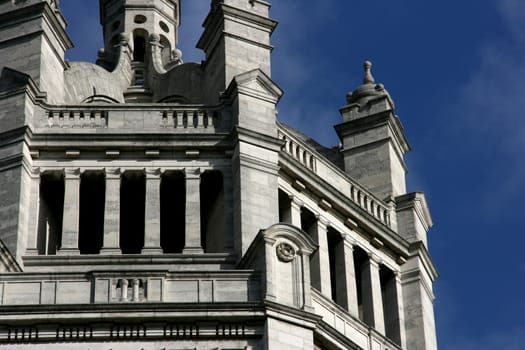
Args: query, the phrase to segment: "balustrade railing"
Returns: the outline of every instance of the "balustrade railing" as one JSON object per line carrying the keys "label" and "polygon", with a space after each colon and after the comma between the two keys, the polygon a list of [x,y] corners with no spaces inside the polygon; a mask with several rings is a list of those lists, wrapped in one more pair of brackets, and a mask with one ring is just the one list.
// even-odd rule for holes
{"label": "balustrade railing", "polygon": [[301,145],[298,141],[294,140],[291,136],[285,133],[280,129],[278,133],[279,138],[285,142],[285,145],[283,149],[285,152],[300,162],[304,166],[311,170],[316,171],[316,157],[311,152]]}
{"label": "balustrade railing", "polygon": [[334,177],[343,178],[346,183],[344,188],[340,189],[347,195],[349,199],[363,209],[382,223],[390,227],[391,226],[390,213],[390,208],[380,200],[376,198],[368,191],[363,187],[354,182],[339,169],[334,165],[322,159],[313,152],[308,149],[290,133],[281,128],[278,130],[278,137],[284,142],[283,151],[296,160],[308,169],[323,178]]}
{"label": "balustrade railing", "polygon": [[92,110],[77,110],[68,110],[48,111],[47,114],[48,126],[51,128],[108,128],[108,111]]}
{"label": "balustrade railing", "polygon": [[171,129],[182,132],[214,132],[224,125],[223,114],[218,108],[196,107],[191,106],[163,107],[156,107],[142,106],[135,108],[116,106],[99,107],[89,106],[84,107],[76,106],[60,108],[52,108],[45,111],[45,122],[37,117],[35,127],[83,129],[128,129],[132,128],[143,129]]}
{"label": "balustrade railing", "polygon": [[194,110],[174,110],[162,111],[162,122],[161,126],[166,128],[185,129],[214,129],[219,127],[220,117],[219,111],[215,111],[202,109],[196,109]]}

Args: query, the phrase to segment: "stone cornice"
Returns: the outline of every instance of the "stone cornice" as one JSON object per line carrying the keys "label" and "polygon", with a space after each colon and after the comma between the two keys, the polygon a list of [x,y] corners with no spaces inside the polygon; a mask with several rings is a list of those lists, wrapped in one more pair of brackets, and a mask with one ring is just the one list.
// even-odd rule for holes
{"label": "stone cornice", "polygon": [[364,132],[368,130],[381,127],[385,125],[389,127],[395,137],[396,145],[400,152],[406,152],[410,151],[410,147],[404,133],[403,128],[399,119],[392,111],[386,111],[344,122],[335,126],[336,131],[341,139],[346,136]]}
{"label": "stone cornice", "polygon": [[439,275],[437,268],[432,259],[425,245],[421,242],[417,242],[410,245],[410,253],[411,257],[418,256],[421,260],[426,270],[432,281],[436,279]]}
{"label": "stone cornice", "polygon": [[275,318],[285,322],[290,323],[306,328],[313,330],[317,327],[319,323],[322,319],[322,316],[317,315],[313,313],[305,311],[278,303],[267,300],[264,302],[266,314],[269,317]]}
{"label": "stone cornice", "polygon": [[[245,95],[268,102],[273,104],[277,104],[284,93],[282,89],[268,76],[260,69],[255,69],[235,76],[230,84],[222,95],[222,99],[231,101],[234,100],[236,95]],[[262,88],[262,91],[254,88],[251,84],[255,82],[260,87]]]}
{"label": "stone cornice", "polygon": [[433,226],[433,221],[424,192],[415,192],[399,196],[395,198],[396,206],[396,211],[398,212],[406,210],[414,210],[421,223],[424,225],[426,232]]}
{"label": "stone cornice", "polygon": [[0,88],[1,86],[2,80],[6,80],[11,79],[12,83],[17,84],[11,88],[11,86],[3,91],[0,90],[0,100],[25,93],[30,99],[32,103],[36,105],[45,103],[47,93],[40,91],[37,85],[31,77],[27,74],[14,69],[8,67],[4,67],[1,73],[0,78]]}

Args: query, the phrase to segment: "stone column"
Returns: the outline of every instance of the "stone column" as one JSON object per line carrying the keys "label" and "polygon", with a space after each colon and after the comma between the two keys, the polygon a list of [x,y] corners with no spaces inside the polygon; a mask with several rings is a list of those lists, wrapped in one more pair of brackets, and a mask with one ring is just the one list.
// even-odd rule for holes
{"label": "stone column", "polygon": [[101,250],[101,255],[121,254],[120,243],[120,197],[121,175],[121,168],[105,168],[106,184],[105,202],[104,221],[104,229],[103,246]]}
{"label": "stone column", "polygon": [[144,247],[141,254],[162,254],[160,231],[160,192],[161,174],[160,169],[146,169],[146,181],[145,226],[145,240]]}
{"label": "stone column", "polygon": [[381,334],[385,335],[385,327],[383,307],[378,259],[373,255],[369,255],[369,260],[362,265],[362,296],[363,314],[364,322],[373,327]]}
{"label": "stone column", "polygon": [[76,255],[80,254],[79,247],[79,240],[80,194],[80,169],[71,169],[65,168],[65,181],[64,204],[62,230],[62,236],[61,247],[57,254],[61,255]]}
{"label": "stone column", "polygon": [[31,179],[30,190],[30,195],[28,213],[29,213],[28,224],[28,243],[27,250],[26,254],[31,256],[38,255],[38,247],[37,243],[38,235],[38,229],[40,205],[40,183],[41,177],[40,168],[35,168],[30,174]]}
{"label": "stone column", "polygon": [[304,204],[303,202],[298,199],[294,196],[291,196],[291,209],[290,207],[291,213],[291,224],[299,228],[301,227],[301,208]]}
{"label": "stone column", "polygon": [[317,229],[312,231],[312,239],[318,244],[319,248],[313,256],[311,262],[313,268],[312,279],[312,283],[315,287],[319,288],[321,293],[328,298],[332,298],[330,267],[327,234],[327,228],[328,222],[319,217],[317,221]]}
{"label": "stone column", "polygon": [[230,171],[223,171],[224,191],[224,204],[225,226],[225,233],[224,244],[225,252],[232,253],[232,255],[235,251],[234,239],[233,234],[233,195],[233,179],[231,175]]}
{"label": "stone column", "polygon": [[401,292],[401,284],[399,272],[393,272],[394,276],[387,282],[385,288],[387,304],[385,311],[385,324],[387,331],[389,337],[402,347],[406,349],[406,338],[404,320],[404,315],[403,300]]}
{"label": "stone column", "polygon": [[357,288],[355,272],[355,268],[353,250],[353,242],[349,236],[350,235],[345,235],[337,248],[337,249],[342,257],[342,262],[336,266],[336,274],[342,281],[342,290],[338,290],[338,303],[345,308],[346,308],[351,315],[357,318],[359,317],[358,301],[357,296]]}
{"label": "stone column", "polygon": [[203,252],[201,240],[201,220],[200,189],[200,168],[194,169],[186,169],[186,202],[185,219],[186,225],[184,254],[202,254]]}

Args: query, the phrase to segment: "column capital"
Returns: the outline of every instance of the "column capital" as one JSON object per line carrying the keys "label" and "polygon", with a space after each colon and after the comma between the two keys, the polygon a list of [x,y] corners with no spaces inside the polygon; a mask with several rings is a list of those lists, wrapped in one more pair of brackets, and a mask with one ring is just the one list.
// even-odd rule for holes
{"label": "column capital", "polygon": [[66,180],[72,180],[79,179],[79,178],[81,174],[81,169],[79,168],[64,168],[65,181]]}
{"label": "column capital", "polygon": [[122,174],[122,172],[121,168],[104,168],[104,171],[106,179],[120,179]]}
{"label": "column capital", "polygon": [[316,218],[319,226],[321,226],[326,229],[327,229],[330,223],[330,221],[320,215],[315,215]]}
{"label": "column capital", "polygon": [[197,180],[195,179],[200,179],[201,173],[201,168],[185,168],[184,171],[187,180],[188,179],[192,179]]}
{"label": "column capital", "polygon": [[42,170],[40,167],[28,167],[29,169],[29,174],[32,179],[40,179],[41,176],[43,171]]}
{"label": "column capital", "polygon": [[369,263],[374,266],[378,268],[380,263],[381,265],[383,261],[382,260],[380,257],[372,252],[367,252],[367,254],[369,258]]}
{"label": "column capital", "polygon": [[291,201],[291,205],[295,205],[297,207],[302,207],[304,206],[304,202],[297,197],[298,196],[293,195],[289,195],[289,197]]}
{"label": "column capital", "polygon": [[162,172],[160,168],[145,168],[146,179],[160,179]]}
{"label": "column capital", "polygon": [[356,247],[356,242],[354,238],[349,234],[344,234],[343,232],[342,236],[343,236],[344,243],[349,249],[354,250],[355,245]]}

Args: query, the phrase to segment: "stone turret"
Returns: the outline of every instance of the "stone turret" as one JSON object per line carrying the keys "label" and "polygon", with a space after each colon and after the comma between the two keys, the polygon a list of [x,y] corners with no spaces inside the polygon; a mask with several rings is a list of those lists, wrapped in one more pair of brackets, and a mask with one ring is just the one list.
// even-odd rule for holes
{"label": "stone turret", "polygon": [[26,1],[1,1],[0,6],[0,56],[2,60],[0,64],[0,70],[7,67],[30,76],[40,90],[46,93],[48,102],[55,103],[62,100],[64,92],[63,85],[63,72],[68,67],[64,59],[64,54],[66,50],[72,47],[72,43],[65,29],[67,24],[58,7],[58,0],[28,0]]}
{"label": "stone turret", "polygon": [[[253,0],[213,0],[210,11],[204,23],[204,32],[196,46],[206,52],[206,71],[207,85],[211,90],[220,92],[225,90],[237,75],[259,68],[266,76],[271,77],[270,55],[273,48],[270,44],[270,37],[277,25],[276,21],[269,18],[269,11],[270,5],[267,1]],[[215,103],[219,97],[218,95],[211,95],[208,102]]]}
{"label": "stone turret", "polygon": [[162,1],[142,0],[100,0],[100,18],[103,30],[105,49],[108,52],[113,52],[120,42],[120,34],[125,33],[130,39],[130,45],[133,51],[133,61],[144,62],[146,58],[147,46],[150,36],[156,38],[162,46],[162,51],[163,61],[168,62],[175,53],[176,47],[178,40],[178,29],[180,22],[180,7],[179,0],[166,0]]}
{"label": "stone turret", "polygon": [[379,197],[384,199],[406,194],[406,188],[405,175],[407,170],[404,160],[404,155],[410,148],[407,141],[400,121],[395,112],[394,102],[382,84],[376,84],[371,72],[371,62],[365,62],[365,76],[362,85],[347,95],[347,105],[340,110],[344,122],[336,126],[336,130],[343,144],[345,171]]}

